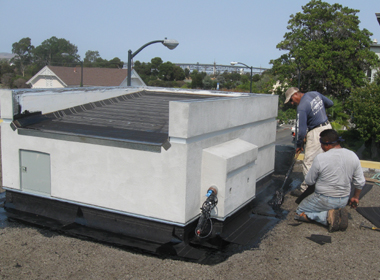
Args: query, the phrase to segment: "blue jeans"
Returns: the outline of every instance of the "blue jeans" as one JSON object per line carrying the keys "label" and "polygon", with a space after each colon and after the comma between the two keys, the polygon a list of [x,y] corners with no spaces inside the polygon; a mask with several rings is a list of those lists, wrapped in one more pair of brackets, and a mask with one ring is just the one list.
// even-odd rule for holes
{"label": "blue jeans", "polygon": [[302,201],[299,205],[296,211],[297,214],[305,213],[309,219],[320,223],[327,226],[327,214],[329,210],[333,209],[344,208],[347,204],[349,196],[343,197],[330,197],[320,194],[314,192],[310,195],[304,199]]}

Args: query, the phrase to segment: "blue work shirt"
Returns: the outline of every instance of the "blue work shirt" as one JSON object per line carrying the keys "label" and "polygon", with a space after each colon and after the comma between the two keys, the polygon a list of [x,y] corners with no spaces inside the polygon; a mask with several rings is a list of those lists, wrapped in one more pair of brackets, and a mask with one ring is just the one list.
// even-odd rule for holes
{"label": "blue work shirt", "polygon": [[315,90],[304,94],[300,101],[299,105],[297,106],[298,122],[298,132],[297,147],[302,147],[304,139],[308,131],[328,121],[326,113],[326,109],[333,106],[333,101],[332,101]]}

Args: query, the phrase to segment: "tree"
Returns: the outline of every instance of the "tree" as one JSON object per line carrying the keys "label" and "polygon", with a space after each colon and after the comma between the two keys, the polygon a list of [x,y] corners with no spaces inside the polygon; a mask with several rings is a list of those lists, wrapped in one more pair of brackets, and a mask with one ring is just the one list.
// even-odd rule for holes
{"label": "tree", "polygon": [[100,58],[100,55],[98,51],[94,51],[88,50],[85,54],[84,62],[86,65],[89,64],[95,63],[98,58]]}
{"label": "tree", "polygon": [[254,86],[256,90],[255,92],[258,93],[273,93],[274,90],[275,92],[275,88],[280,89],[277,86],[278,77],[274,75],[272,71],[264,71],[261,75],[260,80],[255,83]]}
{"label": "tree", "polygon": [[123,60],[122,62],[118,57],[116,57],[114,58],[110,60],[109,59],[109,64],[108,68],[116,68],[120,69],[123,68],[124,64]]}
{"label": "tree", "polygon": [[13,86],[17,88],[29,88],[30,86],[26,84],[27,80],[24,78],[20,78],[22,77],[15,79],[13,82]]}
{"label": "tree", "polygon": [[165,81],[181,81],[185,79],[185,74],[182,68],[170,62],[161,63],[158,69],[158,78]]}
{"label": "tree", "polygon": [[204,72],[199,72],[196,70],[194,70],[190,75],[192,80],[191,84],[191,88],[203,88],[203,79],[207,74]]}
{"label": "tree", "polygon": [[[78,50],[76,46],[72,44],[68,41],[64,39],[59,39],[54,36],[42,42],[40,46],[36,47],[33,52],[37,61],[41,66],[46,65],[58,65],[60,66],[65,63],[73,64],[74,63],[78,63],[76,59],[80,60],[80,56],[77,54]],[[62,53],[67,53],[71,55],[63,58]]]}
{"label": "tree", "polygon": [[5,88],[12,88],[13,82],[14,74],[10,73],[6,73],[1,76],[1,82]]}
{"label": "tree", "polygon": [[158,70],[160,66],[163,62],[161,58],[159,57],[154,57],[156,58],[152,58],[151,61],[151,69],[156,70]]}
{"label": "tree", "polygon": [[140,61],[135,61],[134,64],[133,68],[138,74],[145,83],[148,84],[151,74],[151,63],[144,63],[146,62],[141,63]]}
{"label": "tree", "polygon": [[219,88],[223,88],[225,83],[225,79],[224,76],[220,75],[219,74],[216,78],[216,82],[219,83]]}
{"label": "tree", "polygon": [[356,15],[359,11],[337,4],[332,5],[318,0],[313,0],[302,7],[303,11],[290,16],[288,28],[289,32],[285,33],[284,40],[277,45],[277,49],[289,51],[276,60],[272,60],[274,74],[279,75],[282,82],[286,81],[289,85],[297,86],[299,72],[301,83],[300,87],[302,91],[316,90],[324,94],[328,93],[341,98],[347,98],[353,88],[364,85],[365,79],[365,71],[378,64],[378,59],[374,52],[370,51],[371,34],[367,29],[359,30],[360,21]]}
{"label": "tree", "polygon": [[213,86],[213,82],[210,76],[208,75],[206,75],[202,81],[203,85],[203,88],[206,89],[211,89]]}
{"label": "tree", "polygon": [[185,72],[180,66],[174,65],[173,66],[173,73],[174,73],[173,77],[175,81],[182,81],[186,78],[185,73]]}
{"label": "tree", "polygon": [[333,129],[338,130],[342,130],[343,126],[348,127],[349,125],[349,116],[347,113],[344,105],[343,102],[336,98],[329,96],[328,97],[334,102],[334,106],[333,106],[326,110],[326,112],[332,125]]}
{"label": "tree", "polygon": [[1,61],[0,59],[0,77],[5,74],[8,73],[14,74],[14,67],[13,65],[12,67],[6,59],[2,59]]}
{"label": "tree", "polygon": [[372,159],[376,159],[378,156],[378,151],[377,146],[379,145],[380,141],[380,85],[375,83],[371,83],[366,85],[365,87],[358,88],[353,91],[350,98],[350,101],[352,105],[353,115],[353,122],[356,126],[357,131],[359,131],[361,136],[364,141],[371,140],[371,153]]}
{"label": "tree", "polygon": [[258,82],[261,78],[262,77],[258,74],[254,74],[256,75],[253,75],[252,80],[254,82]]}
{"label": "tree", "polygon": [[189,78],[190,76],[190,70],[187,68],[184,70],[185,78]]}
{"label": "tree", "polygon": [[380,84],[380,68],[379,71],[377,71],[374,77],[374,83],[378,84],[379,86]]}
{"label": "tree", "polygon": [[13,43],[12,46],[12,53],[16,54],[16,56],[11,59],[11,62],[15,64],[17,69],[18,69],[24,78],[25,74],[26,67],[32,63],[32,50],[33,52],[35,46],[31,45],[31,39],[28,37],[22,39],[18,42]]}
{"label": "tree", "polygon": [[160,65],[158,69],[158,76],[161,80],[168,81],[173,81],[174,79],[174,73],[173,69],[174,65],[170,62],[166,62],[161,64]]}

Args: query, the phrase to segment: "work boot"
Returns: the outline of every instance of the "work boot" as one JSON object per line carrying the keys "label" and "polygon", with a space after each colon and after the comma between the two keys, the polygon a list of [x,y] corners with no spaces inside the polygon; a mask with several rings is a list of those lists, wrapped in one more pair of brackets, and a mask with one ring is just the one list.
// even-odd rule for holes
{"label": "work boot", "polygon": [[331,209],[330,211],[329,209],[327,216],[328,228],[329,232],[334,232],[339,230],[340,218],[340,211],[337,209]]}
{"label": "work boot", "polygon": [[293,196],[297,197],[301,196],[301,194],[305,191],[303,190],[299,187],[297,188],[293,190],[292,190],[290,194]]}
{"label": "work boot", "polygon": [[339,226],[339,230],[341,231],[345,231],[347,229],[348,225],[348,212],[345,208],[341,208],[340,210],[339,208],[340,219]]}

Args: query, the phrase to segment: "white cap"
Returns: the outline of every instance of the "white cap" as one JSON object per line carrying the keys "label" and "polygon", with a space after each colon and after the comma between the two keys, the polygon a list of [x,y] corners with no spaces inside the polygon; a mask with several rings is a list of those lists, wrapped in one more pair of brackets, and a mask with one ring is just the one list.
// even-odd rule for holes
{"label": "white cap", "polygon": [[288,101],[289,102],[290,99],[294,93],[299,92],[299,89],[296,87],[292,87],[288,89],[285,94],[286,98],[285,102],[284,103],[285,105]]}

